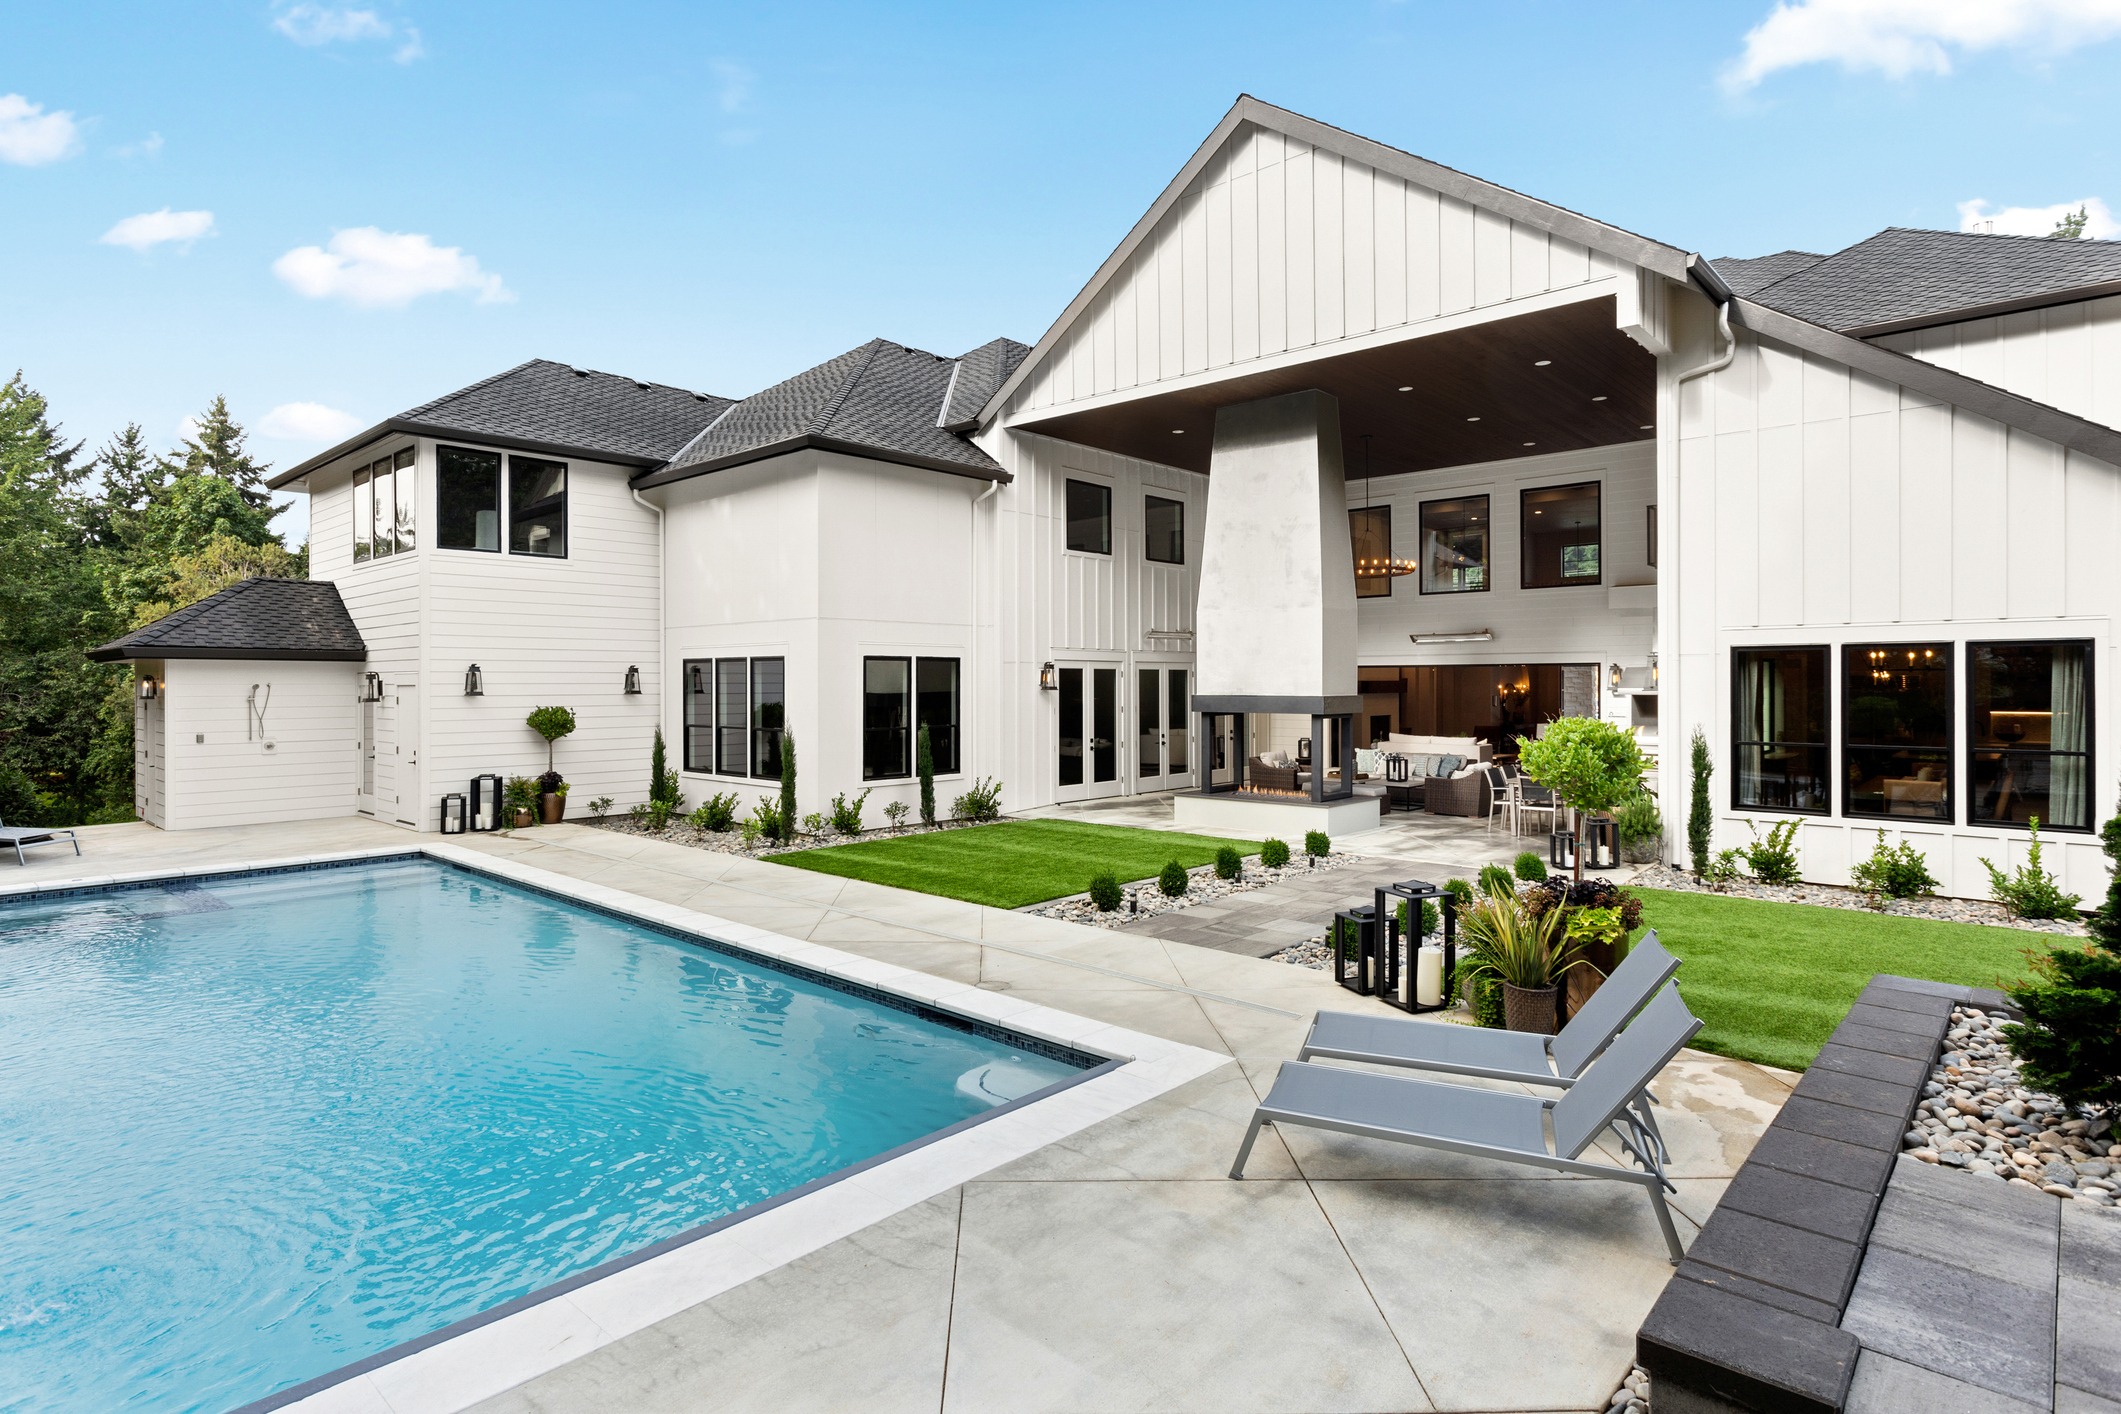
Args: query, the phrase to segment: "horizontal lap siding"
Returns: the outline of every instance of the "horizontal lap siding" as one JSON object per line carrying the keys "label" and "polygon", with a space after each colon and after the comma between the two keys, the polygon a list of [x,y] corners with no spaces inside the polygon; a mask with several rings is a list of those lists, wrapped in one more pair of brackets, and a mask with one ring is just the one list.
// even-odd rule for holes
{"label": "horizontal lap siding", "polygon": [[1395,328],[1613,276],[1619,268],[1579,245],[1272,132],[1247,125],[1239,129],[1028,377],[1014,402],[1023,411],[1042,408]]}
{"label": "horizontal lap siding", "polygon": [[[2103,463],[1917,393],[1743,334],[1730,367],[1686,385],[1680,398],[1677,640],[1682,684],[1673,731],[1703,725],[1717,752],[1718,846],[1749,842],[1744,816],[1730,808],[1730,659],[1733,646],[2075,637],[2096,642],[2093,809],[2103,814],[2121,782],[2121,694],[2113,625],[2121,590],[2112,550],[2121,532],[2121,475]],[[1838,883],[1874,846],[1878,827],[1918,842],[1950,893],[1986,896],[1983,854],[1999,863],[2023,858],[2024,832],[1839,817],[1801,817],[1806,875]],[[2104,890],[2104,858],[2089,837],[2049,835],[2049,859],[2074,890],[2092,897]],[[1955,692],[1957,811],[1965,818],[1965,705],[1963,690]]]}
{"label": "horizontal lap siding", "polygon": [[[357,731],[353,707],[357,664],[256,661],[170,660],[165,665],[165,828],[183,829],[323,818],[350,813],[355,782]],[[264,707],[262,739],[248,708],[254,683]]]}

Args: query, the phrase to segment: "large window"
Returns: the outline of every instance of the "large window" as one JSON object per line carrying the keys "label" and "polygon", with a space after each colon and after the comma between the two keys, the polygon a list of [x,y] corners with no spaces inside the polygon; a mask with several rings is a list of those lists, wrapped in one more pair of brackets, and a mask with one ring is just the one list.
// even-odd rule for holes
{"label": "large window", "polygon": [[1154,495],[1146,495],[1144,501],[1144,554],[1149,561],[1177,565],[1184,563],[1184,502]]}
{"label": "large window", "polygon": [[397,553],[408,553],[416,548],[416,531],[417,484],[414,450],[407,448],[395,452],[391,460],[395,493],[395,538]]}
{"label": "large window", "polygon": [[1846,645],[1843,650],[1843,710],[1844,814],[1953,821],[1952,768],[1953,736],[1952,646],[1948,643]]}
{"label": "large window", "polygon": [[684,719],[683,768],[687,772],[710,773],[714,770],[713,710],[714,666],[713,660],[686,660],[683,665]]}
{"label": "large window", "polygon": [[1111,553],[1112,492],[1110,486],[1068,478],[1065,485],[1066,549],[1073,551],[1107,555]]}
{"label": "large window", "polygon": [[739,657],[718,659],[715,664],[716,742],[714,770],[717,774],[741,776],[747,774],[749,702],[748,659]]}
{"label": "large window", "polygon": [[440,548],[497,552],[501,551],[501,458],[499,453],[440,445],[436,450],[437,527],[435,544]]}
{"label": "large window", "polygon": [[1968,737],[1969,823],[2019,825],[2037,819],[2043,828],[2081,832],[2091,830],[2092,645],[2088,640],[1968,644]]}
{"label": "large window", "polygon": [[1391,558],[1391,519],[1389,506],[1352,508],[1349,513],[1352,551],[1357,571],[1355,577],[1357,598],[1388,597],[1391,593],[1392,576],[1388,573],[1367,575],[1360,572],[1364,561],[1380,564]]}
{"label": "large window", "polygon": [[785,664],[782,658],[757,658],[751,660],[751,774],[756,777],[778,779],[782,771],[781,747],[785,729]]}
{"label": "large window", "polygon": [[567,464],[540,458],[511,455],[509,459],[509,546],[511,553],[560,558],[567,556]]}
{"label": "large window", "polygon": [[1421,503],[1420,511],[1421,543],[1420,593],[1440,593],[1482,592],[1488,589],[1490,530],[1489,498],[1484,495]]}
{"label": "large window", "polygon": [[933,771],[939,775],[956,774],[960,769],[960,704],[959,661],[953,658],[923,658],[917,660],[915,670],[915,724],[928,730]]}
{"label": "large window", "polygon": [[1829,721],[1830,672],[1829,649],[1822,647],[1735,649],[1733,653],[1733,807],[1825,814],[1830,810]]}
{"label": "large window", "polygon": [[371,559],[374,534],[374,507],[370,468],[364,467],[353,472],[351,493],[353,528],[353,560],[358,563]]}
{"label": "large window", "polygon": [[1521,585],[1529,589],[1601,583],[1601,487],[1595,482],[1564,486],[1528,489],[1521,495]]}
{"label": "large window", "polygon": [[906,777],[911,769],[912,659],[905,657],[864,657],[863,662],[863,779]]}

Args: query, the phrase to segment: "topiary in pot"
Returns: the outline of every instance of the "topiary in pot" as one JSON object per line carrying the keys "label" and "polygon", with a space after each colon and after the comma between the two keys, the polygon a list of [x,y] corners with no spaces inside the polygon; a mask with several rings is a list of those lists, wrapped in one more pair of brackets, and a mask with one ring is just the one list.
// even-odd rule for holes
{"label": "topiary in pot", "polygon": [[544,823],[558,823],[564,815],[564,797],[560,789],[564,782],[554,765],[554,742],[576,731],[577,721],[571,709],[561,706],[539,706],[526,716],[526,724],[546,741],[548,748],[548,769],[538,780]]}
{"label": "topiary in pot", "polygon": [[[1561,801],[1575,810],[1596,815],[1611,811],[1640,790],[1647,761],[1633,735],[1603,720],[1586,717],[1563,717],[1549,724],[1539,739],[1519,739],[1520,766],[1525,776],[1554,791]],[[1575,877],[1582,878],[1582,851],[1577,852]]]}
{"label": "topiary in pot", "polygon": [[1166,897],[1179,898],[1186,895],[1189,885],[1189,873],[1180,862],[1174,859],[1166,864],[1158,877],[1158,888]]}

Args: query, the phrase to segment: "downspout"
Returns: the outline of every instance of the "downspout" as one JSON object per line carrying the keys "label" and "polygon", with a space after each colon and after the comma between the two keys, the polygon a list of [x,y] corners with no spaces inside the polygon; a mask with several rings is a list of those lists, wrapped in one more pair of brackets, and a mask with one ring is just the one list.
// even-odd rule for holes
{"label": "downspout", "polygon": [[[634,502],[654,514],[658,523],[658,610],[656,644],[655,680],[657,685],[656,721],[659,729],[667,724],[662,720],[669,701],[663,694],[662,668],[667,664],[668,645],[666,635],[668,580],[667,547],[667,523],[664,510],[644,498],[638,489],[629,482],[629,492]],[[665,732],[666,741],[670,734]]]}
{"label": "downspout", "polygon": [[[970,504],[975,514],[970,539],[972,562],[968,590],[969,596],[968,617],[971,633],[970,651],[976,668],[983,662],[978,618],[981,600],[977,551],[979,540],[976,523],[979,507],[999,492],[1003,483],[997,478]],[[996,548],[990,562],[997,566],[1001,563],[999,541],[999,515],[996,516]],[[959,766],[962,772],[967,764],[963,758],[970,753],[961,741]],[[966,733],[971,740],[977,741],[976,733]],[[983,698],[984,694],[974,693],[975,701]]]}

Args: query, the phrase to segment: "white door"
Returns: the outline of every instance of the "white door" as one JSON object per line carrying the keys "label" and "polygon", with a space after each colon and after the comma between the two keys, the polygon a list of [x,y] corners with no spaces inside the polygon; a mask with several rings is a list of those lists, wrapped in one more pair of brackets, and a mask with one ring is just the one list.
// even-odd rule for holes
{"label": "white door", "polygon": [[1146,792],[1194,788],[1197,765],[1191,749],[1193,724],[1189,704],[1191,668],[1183,666],[1138,665],[1134,671],[1135,693],[1133,706],[1135,791]]}
{"label": "white door", "polygon": [[373,705],[370,739],[369,813],[383,820],[395,820],[397,788],[397,734],[398,716],[395,706],[395,686],[385,686],[380,700]]}
{"label": "white door", "polygon": [[357,771],[357,809],[363,813],[375,814],[375,788],[377,741],[377,719],[380,702],[363,699],[357,705],[359,728]]}
{"label": "white door", "polygon": [[158,693],[155,697],[140,700],[136,736],[136,813],[139,818],[159,827],[163,825],[164,719],[162,696]]}
{"label": "white door", "polygon": [[1058,710],[1057,799],[1067,801],[1115,795],[1122,791],[1124,742],[1121,697],[1121,670],[1117,664],[1074,663],[1057,665]]}
{"label": "white door", "polygon": [[418,826],[421,820],[422,776],[419,765],[421,737],[418,686],[413,682],[403,682],[395,685],[393,700],[395,720],[394,818],[401,824]]}

